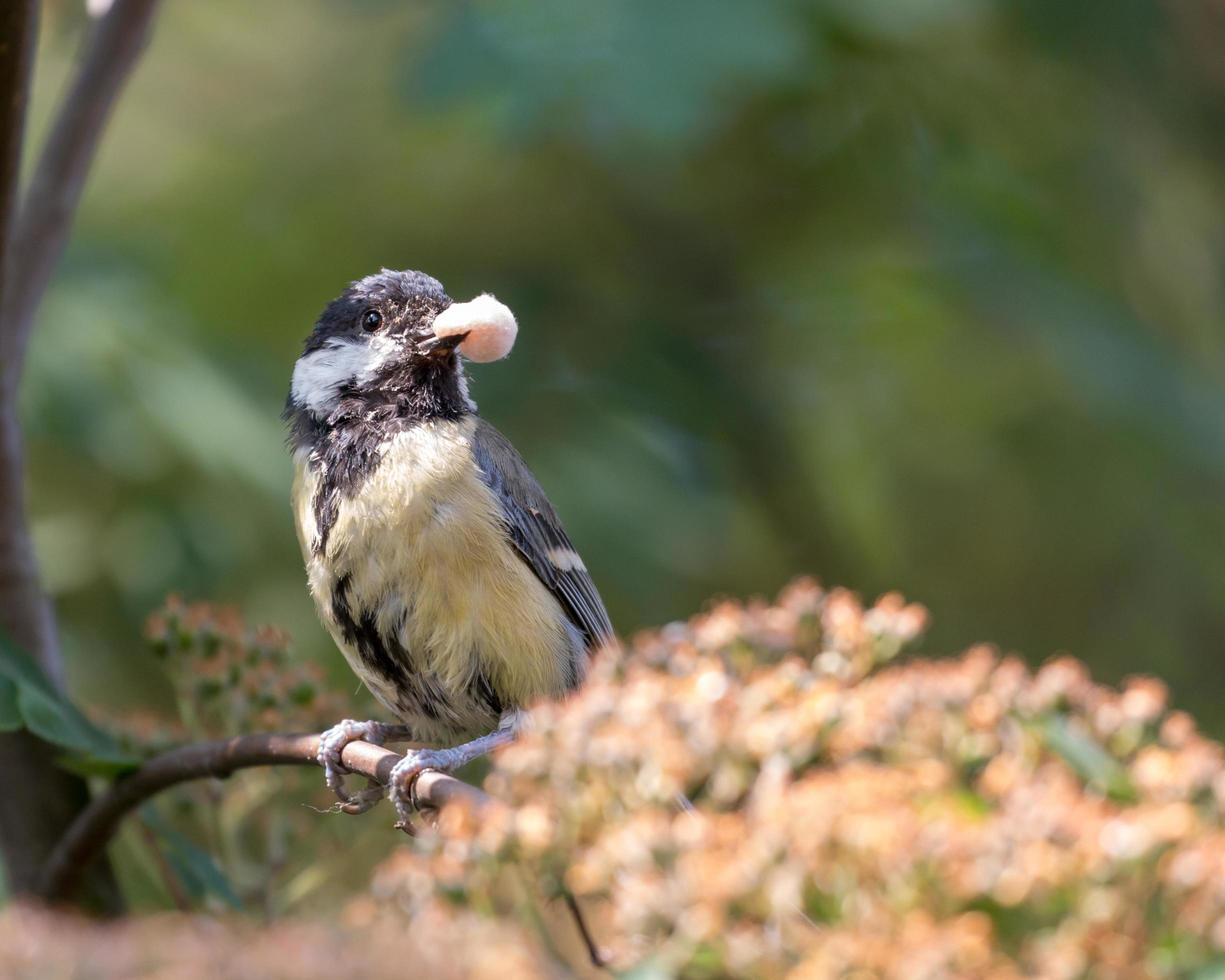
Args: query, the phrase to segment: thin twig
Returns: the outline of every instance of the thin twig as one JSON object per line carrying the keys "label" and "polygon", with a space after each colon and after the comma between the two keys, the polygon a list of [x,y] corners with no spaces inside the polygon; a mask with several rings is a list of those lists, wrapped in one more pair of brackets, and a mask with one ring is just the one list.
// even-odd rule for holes
{"label": "thin twig", "polygon": [[[223,778],[243,768],[277,765],[317,765],[318,734],[259,734],[185,746],[154,757],[92,801],[76,818],[45,863],[37,891],[39,897],[54,904],[70,900],[83,872],[104,850],[124,816],[156,793],[183,782],[204,778]],[[426,770],[418,779],[414,796],[422,807],[435,810],[460,799],[478,807],[495,805],[493,800],[480,790],[444,773]],[[386,785],[391,769],[403,756],[385,748],[359,741],[348,744],[341,757],[348,770]]]}
{"label": "thin twig", "polygon": [[588,925],[575,896],[567,889],[564,893],[564,899],[568,909],[575,923],[592,965],[597,968],[604,968],[607,964],[604,955],[597,943]]}
{"label": "thin twig", "polygon": [[15,389],[36,311],[67,241],[71,224],[108,118],[121,91],[146,44],[159,0],[117,0],[94,27],[80,66],[57,115],[23,199],[10,242],[5,294],[0,312],[0,368],[4,373],[4,383]]}

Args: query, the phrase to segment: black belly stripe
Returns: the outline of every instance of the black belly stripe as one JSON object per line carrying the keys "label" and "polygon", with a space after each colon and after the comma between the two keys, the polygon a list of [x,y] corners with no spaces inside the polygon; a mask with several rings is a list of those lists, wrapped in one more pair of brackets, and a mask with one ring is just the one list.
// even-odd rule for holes
{"label": "black belly stripe", "polygon": [[403,683],[405,676],[405,667],[392,656],[376,627],[374,613],[369,610],[361,610],[355,620],[349,601],[349,591],[352,583],[350,575],[346,574],[338,579],[332,592],[332,611],[344,639],[356,648],[364,664],[390,682],[398,684]]}
{"label": "black belly stripe", "polygon": [[437,720],[441,718],[447,705],[446,699],[442,695],[437,681],[430,677],[423,675],[417,675],[412,678],[414,691],[416,707],[429,718]]}
{"label": "black belly stripe", "polygon": [[352,579],[348,573],[337,579],[332,592],[332,613],[344,641],[356,650],[364,666],[388,682],[394,691],[397,711],[406,719],[415,716],[446,726],[471,726],[474,711],[477,717],[488,714],[492,722],[504,713],[506,706],[486,674],[478,671],[463,689],[450,693],[434,673],[425,668],[403,647],[395,636],[385,636],[378,630],[372,610],[354,609],[351,599]]}
{"label": "black belly stripe", "polygon": [[486,705],[494,715],[501,716],[504,711],[504,704],[493,687],[488,677],[482,672],[478,672],[473,679],[469,686],[469,696],[479,703]]}

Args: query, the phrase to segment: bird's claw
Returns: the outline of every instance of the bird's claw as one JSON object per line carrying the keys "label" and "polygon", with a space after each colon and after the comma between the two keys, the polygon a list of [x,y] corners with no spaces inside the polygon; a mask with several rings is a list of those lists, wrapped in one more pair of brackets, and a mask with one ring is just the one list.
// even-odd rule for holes
{"label": "bird's claw", "polygon": [[388,781],[388,796],[395,808],[398,818],[396,828],[412,835],[414,831],[412,816],[419,808],[416,797],[416,782],[426,770],[447,771],[455,766],[451,750],[423,750],[409,750],[391,770]]}
{"label": "bird's claw", "polygon": [[326,784],[342,803],[345,812],[354,813],[366,812],[382,798],[382,790],[373,786],[350,797],[344,785],[344,775],[349,771],[342,763],[341,756],[346,746],[354,741],[362,740],[377,745],[382,745],[391,732],[391,727],[376,721],[359,721],[352,719],[344,719],[321,734],[316,757],[324,772]]}
{"label": "bird's claw", "polygon": [[[416,781],[424,771],[431,769],[442,772],[450,772],[502,745],[514,740],[520,724],[518,712],[508,715],[495,731],[451,748],[409,749],[395,765],[388,776],[388,794],[398,815],[397,828],[413,833],[412,814],[418,809],[415,794]],[[362,813],[381,799],[381,789],[373,786],[354,796],[349,796],[344,787],[343,776],[347,771],[341,760],[344,747],[351,742],[360,739],[379,745],[388,740],[408,740],[413,737],[407,726],[357,721],[347,718],[321,735],[317,757],[329,786],[342,802],[341,810],[351,813]]]}

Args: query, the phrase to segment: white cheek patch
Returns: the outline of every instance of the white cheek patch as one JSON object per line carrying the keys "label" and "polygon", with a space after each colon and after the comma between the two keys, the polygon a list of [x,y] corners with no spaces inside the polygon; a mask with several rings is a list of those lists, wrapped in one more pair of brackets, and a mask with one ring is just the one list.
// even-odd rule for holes
{"label": "white cheek patch", "polygon": [[434,333],[440,338],[466,333],[467,337],[458,346],[459,353],[470,360],[477,362],[490,362],[506,357],[511,351],[517,335],[517,323],[511,310],[490,294],[483,294],[468,302],[453,304],[436,317],[433,324]]}
{"label": "white cheek patch", "polygon": [[334,339],[327,341],[324,347],[303,356],[295,364],[290,392],[295,403],[320,415],[329,413],[338,403],[340,387],[352,383],[364,383],[370,381],[381,367],[397,355],[398,349],[395,342],[385,337],[375,337],[365,343],[348,340]]}

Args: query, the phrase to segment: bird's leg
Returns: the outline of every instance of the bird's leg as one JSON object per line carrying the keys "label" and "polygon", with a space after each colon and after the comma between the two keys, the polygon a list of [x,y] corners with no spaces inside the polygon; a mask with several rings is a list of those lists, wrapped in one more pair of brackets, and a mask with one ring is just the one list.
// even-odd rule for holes
{"label": "bird's leg", "polygon": [[388,795],[400,817],[395,827],[411,832],[411,816],[415,809],[414,790],[417,779],[425,770],[452,771],[497,748],[514,741],[523,723],[523,716],[517,710],[504,714],[496,731],[451,748],[409,750],[391,771],[388,783]]}
{"label": "bird's leg", "polygon": [[363,740],[376,745],[381,745],[388,741],[412,740],[412,732],[407,726],[381,723],[377,721],[359,721],[346,718],[322,733],[316,756],[319,763],[324,768],[326,784],[344,804],[348,812],[357,813],[365,812],[382,798],[382,790],[378,787],[371,787],[351,797],[345,789],[343,775],[348,771],[341,762],[341,756],[345,747],[353,741]]}

